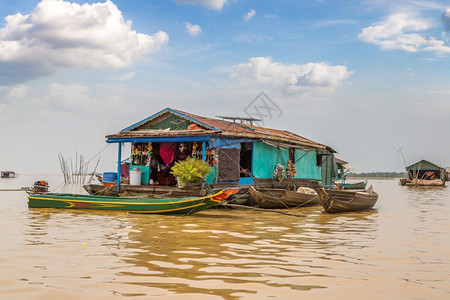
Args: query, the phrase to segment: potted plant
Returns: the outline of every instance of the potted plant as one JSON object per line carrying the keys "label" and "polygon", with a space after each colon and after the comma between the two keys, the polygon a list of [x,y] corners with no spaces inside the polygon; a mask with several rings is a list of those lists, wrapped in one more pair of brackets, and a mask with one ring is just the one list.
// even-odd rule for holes
{"label": "potted plant", "polygon": [[183,187],[196,186],[200,185],[204,179],[211,171],[211,170],[208,164],[202,160],[196,159],[192,157],[189,157],[185,160],[179,161],[175,163],[172,169],[171,173],[177,177],[178,185],[179,187]]}

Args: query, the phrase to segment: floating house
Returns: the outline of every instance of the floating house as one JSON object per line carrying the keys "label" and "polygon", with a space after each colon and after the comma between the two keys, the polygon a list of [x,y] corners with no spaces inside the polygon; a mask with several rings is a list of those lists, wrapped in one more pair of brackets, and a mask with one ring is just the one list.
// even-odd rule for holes
{"label": "floating house", "polygon": [[[331,186],[337,170],[334,154],[336,151],[329,147],[285,130],[271,129],[253,125],[255,119],[235,118],[208,118],[170,108],[166,108],[122,130],[118,133],[106,136],[107,143],[118,143],[118,162],[122,161],[122,143],[131,143],[131,154],[129,170],[141,170],[141,185],[147,186],[157,182],[159,186],[171,186],[176,184],[176,178],[169,172],[176,161],[192,156],[207,162],[212,170],[206,180],[211,186],[224,185],[237,185],[282,186],[288,184],[300,186],[316,183]],[[117,174],[124,174],[123,166],[119,164]]]}
{"label": "floating house", "polygon": [[422,160],[411,165],[406,167],[408,178],[400,180],[402,185],[415,186],[445,186],[445,177],[446,179],[445,169],[437,165],[426,160]]}

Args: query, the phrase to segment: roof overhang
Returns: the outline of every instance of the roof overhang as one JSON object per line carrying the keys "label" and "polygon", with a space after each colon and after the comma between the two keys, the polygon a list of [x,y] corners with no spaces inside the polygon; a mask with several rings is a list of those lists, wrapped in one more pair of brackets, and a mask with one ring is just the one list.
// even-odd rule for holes
{"label": "roof overhang", "polygon": [[336,152],[332,149],[324,145],[316,143],[303,142],[293,139],[291,139],[275,135],[271,135],[253,132],[247,133],[238,133],[227,131],[222,131],[219,135],[223,137],[236,138],[243,138],[258,139],[263,141],[276,142],[282,143],[284,147],[298,148],[311,149],[311,148],[316,149],[324,150],[332,153]]}
{"label": "roof overhang", "polygon": [[139,142],[192,142],[209,141],[212,135],[218,133],[218,131],[210,130],[182,130],[176,131],[154,130],[140,130],[136,131],[119,132],[121,133],[106,136],[106,142],[109,143]]}

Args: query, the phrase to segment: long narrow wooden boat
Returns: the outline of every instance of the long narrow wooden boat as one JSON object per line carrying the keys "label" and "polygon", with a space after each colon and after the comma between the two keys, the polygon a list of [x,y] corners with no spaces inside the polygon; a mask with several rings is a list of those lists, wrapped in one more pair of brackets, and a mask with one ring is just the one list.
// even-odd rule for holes
{"label": "long narrow wooden boat", "polygon": [[364,181],[353,183],[344,183],[340,184],[343,188],[344,190],[353,189],[365,189],[367,184],[367,182],[366,180]]}
{"label": "long narrow wooden boat", "polygon": [[36,194],[27,196],[29,200],[28,205],[31,208],[51,208],[108,210],[125,211],[137,213],[162,214],[192,214],[209,208],[219,203],[232,195],[237,193],[240,189],[228,189],[230,190],[221,191],[212,195],[200,197],[164,198],[119,197],[84,195],[62,194]]}
{"label": "long narrow wooden boat", "polygon": [[401,185],[406,186],[425,187],[444,187],[445,185],[445,180],[439,179],[430,180],[430,179],[405,179],[401,179],[400,182]]}
{"label": "long narrow wooden boat", "polygon": [[253,186],[249,186],[249,192],[255,201],[258,206],[262,208],[286,208],[306,206],[319,205],[319,201],[317,193],[310,193],[294,191],[290,191],[285,189],[269,188],[261,188],[257,189]]}
{"label": "long narrow wooden boat", "polygon": [[325,210],[330,213],[350,211],[357,211],[369,209],[373,207],[377,201],[378,197],[378,193],[374,192],[372,186],[366,191],[337,190],[332,189],[328,190],[322,189],[324,188],[318,190],[319,199],[321,204]]}

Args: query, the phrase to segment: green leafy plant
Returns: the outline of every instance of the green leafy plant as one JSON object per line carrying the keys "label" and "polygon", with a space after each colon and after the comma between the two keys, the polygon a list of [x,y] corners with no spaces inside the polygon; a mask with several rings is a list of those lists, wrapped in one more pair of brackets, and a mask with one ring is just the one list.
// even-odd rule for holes
{"label": "green leafy plant", "polygon": [[201,183],[204,178],[211,172],[211,170],[208,164],[202,160],[200,160],[190,157],[185,160],[179,161],[175,163],[172,169],[171,173],[177,177],[180,182],[182,186],[193,184],[197,184]]}

